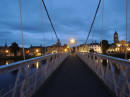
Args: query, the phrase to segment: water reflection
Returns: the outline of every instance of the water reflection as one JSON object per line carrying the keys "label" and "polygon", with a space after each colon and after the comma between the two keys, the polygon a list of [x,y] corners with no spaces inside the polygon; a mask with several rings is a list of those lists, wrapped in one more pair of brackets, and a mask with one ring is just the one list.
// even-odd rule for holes
{"label": "water reflection", "polygon": [[7,59],[5,64],[8,65],[9,63]]}
{"label": "water reflection", "polygon": [[[4,60],[0,59],[0,65],[7,65],[11,63],[16,62],[15,60]],[[34,64],[34,68],[38,69],[39,67],[39,62],[38,61]],[[29,63],[27,67],[30,68],[30,64]]]}
{"label": "water reflection", "polygon": [[0,65],[7,65],[16,61],[12,60],[8,60],[0,59]]}
{"label": "water reflection", "polygon": [[28,64],[28,68],[30,68],[30,64]]}
{"label": "water reflection", "polygon": [[40,68],[39,67],[39,62],[36,62],[36,69]]}

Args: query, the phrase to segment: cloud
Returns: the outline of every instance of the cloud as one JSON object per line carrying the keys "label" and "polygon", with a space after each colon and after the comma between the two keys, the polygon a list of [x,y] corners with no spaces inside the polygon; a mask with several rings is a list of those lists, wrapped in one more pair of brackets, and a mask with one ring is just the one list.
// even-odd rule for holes
{"label": "cloud", "polygon": [[[45,2],[51,17],[56,30],[58,35],[63,43],[67,43],[70,38],[73,37],[77,39],[78,43],[84,43],[87,36],[98,2],[97,0],[54,0],[45,0]],[[22,6],[23,28],[25,45],[30,46],[30,44],[37,45],[44,44],[43,41],[45,37],[46,43],[48,45],[50,45],[57,42],[53,31],[49,23],[49,21],[45,12],[44,7],[42,7],[44,24],[42,24],[42,20],[40,8],[40,0],[39,1],[35,0],[23,0],[22,2]],[[90,35],[89,42],[93,40],[100,41],[102,36],[102,39],[106,39],[110,41],[111,42],[113,42],[113,34],[116,30],[119,34],[119,39],[124,41],[125,37],[125,1],[121,0],[106,0],[105,2],[104,15],[104,32],[101,36],[102,28],[102,3],[97,16],[94,26]],[[10,44],[14,41],[19,42],[17,43],[21,44],[21,34],[20,19],[19,8],[19,4],[18,0],[8,1],[10,0],[2,0],[4,1],[0,1],[0,9],[2,9],[0,13],[0,45],[3,45],[6,41]],[[128,22],[128,41],[130,41],[130,21],[129,21]],[[130,20],[130,15],[128,19],[128,20]],[[130,14],[130,9],[129,12]]]}

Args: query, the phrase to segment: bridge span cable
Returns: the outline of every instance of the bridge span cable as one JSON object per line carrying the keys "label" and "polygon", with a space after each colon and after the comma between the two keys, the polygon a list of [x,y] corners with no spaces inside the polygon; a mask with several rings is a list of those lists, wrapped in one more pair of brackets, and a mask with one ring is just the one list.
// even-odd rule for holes
{"label": "bridge span cable", "polygon": [[[127,38],[128,26],[128,0],[126,0],[126,44],[127,42]],[[125,59],[127,59],[127,47],[126,45],[125,54]]]}
{"label": "bridge span cable", "polygon": [[59,41],[59,39],[56,31],[53,24],[49,14],[45,3],[44,0],[42,0],[44,7],[48,17],[49,21],[54,32],[56,37],[57,41]]}
{"label": "bridge span cable", "polygon": [[87,44],[89,37],[93,27],[97,14],[101,3],[101,0],[99,0],[99,2],[96,10],[95,15],[92,22],[88,35],[86,39],[85,44]]}
{"label": "bridge span cable", "polygon": [[103,0],[102,5],[102,25],[101,38],[101,46],[102,48],[102,43],[104,30],[104,0]]}
{"label": "bridge span cable", "polygon": [[22,44],[23,56],[24,61],[25,59],[25,53],[24,44],[23,33],[23,29],[22,16],[22,11],[21,4],[21,0],[19,0],[19,6],[20,12],[20,16],[21,28],[22,40]]}
{"label": "bridge span cable", "polygon": [[[42,5],[42,0],[40,0],[40,6],[41,18],[42,30],[44,32],[44,18],[43,14]],[[45,33],[44,33],[43,34],[43,45],[45,49],[44,50],[45,54],[46,52],[46,42],[45,37]]]}

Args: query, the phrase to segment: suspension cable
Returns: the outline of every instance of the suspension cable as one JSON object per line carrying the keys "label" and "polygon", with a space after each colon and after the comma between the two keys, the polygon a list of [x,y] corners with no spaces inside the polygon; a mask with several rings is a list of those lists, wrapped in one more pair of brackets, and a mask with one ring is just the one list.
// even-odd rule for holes
{"label": "suspension cable", "polygon": [[102,4],[103,2],[102,7],[102,25],[101,38],[101,49],[102,47],[102,42],[104,30],[104,0],[103,0]]}
{"label": "suspension cable", "polygon": [[[42,29],[43,33],[44,31],[44,18],[42,8],[42,0],[40,0],[40,5],[41,17]],[[45,34],[43,34],[43,39],[44,51],[46,55],[46,47],[45,38]]]}
{"label": "suspension cable", "polygon": [[93,48],[94,40],[94,31],[92,31],[92,46]]}
{"label": "suspension cable", "polygon": [[55,29],[51,19],[49,14],[45,3],[44,0],[42,0],[45,10],[47,14],[49,20],[52,28],[55,34],[57,41],[59,41],[59,39]]}
{"label": "suspension cable", "polygon": [[22,44],[23,54],[23,58],[25,61],[25,55],[24,44],[23,33],[23,29],[22,16],[22,11],[21,4],[21,0],[19,0],[19,4],[20,12],[20,16],[21,28],[22,40]]}
{"label": "suspension cable", "polygon": [[99,0],[99,2],[96,10],[95,15],[92,22],[89,32],[87,38],[85,42],[86,45],[89,38],[91,32],[96,18],[98,11],[99,8],[101,3],[101,0]]}
{"label": "suspension cable", "polygon": [[[53,6],[52,1],[54,0],[50,0],[51,4],[50,2],[50,7],[51,11],[55,12],[54,11],[53,8],[52,4]],[[54,41],[53,34],[52,28],[50,34],[51,32],[51,40]]]}
{"label": "suspension cable", "polygon": [[[128,25],[128,0],[126,0],[126,44],[127,42],[127,37]],[[126,45],[125,55],[125,59],[127,59],[127,47]]]}

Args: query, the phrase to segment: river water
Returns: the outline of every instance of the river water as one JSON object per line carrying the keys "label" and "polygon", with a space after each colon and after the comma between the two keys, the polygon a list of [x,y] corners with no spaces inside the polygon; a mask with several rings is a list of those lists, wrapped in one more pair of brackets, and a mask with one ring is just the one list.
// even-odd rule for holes
{"label": "river water", "polygon": [[[16,78],[16,74],[12,73],[3,73],[5,74],[0,74],[0,94],[2,94],[4,92],[8,91],[7,88],[8,87],[14,85],[15,80]],[[0,59],[0,66],[5,65],[7,65],[16,61],[12,60],[6,60]]]}
{"label": "river water", "polygon": [[[0,95],[1,95],[7,92],[10,88],[14,86],[16,78],[17,73],[15,72],[10,72],[8,73],[4,73],[0,74]],[[9,64],[17,61],[14,60],[0,60],[0,66],[5,65],[9,65]],[[39,64],[40,63],[36,62],[36,66],[39,66]],[[39,67],[36,67],[33,69],[37,68]]]}
{"label": "river water", "polygon": [[0,60],[0,65],[7,65],[14,62],[14,60]]}

